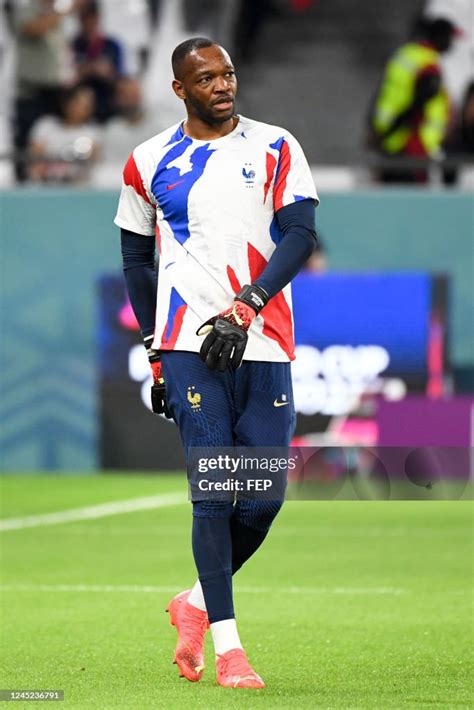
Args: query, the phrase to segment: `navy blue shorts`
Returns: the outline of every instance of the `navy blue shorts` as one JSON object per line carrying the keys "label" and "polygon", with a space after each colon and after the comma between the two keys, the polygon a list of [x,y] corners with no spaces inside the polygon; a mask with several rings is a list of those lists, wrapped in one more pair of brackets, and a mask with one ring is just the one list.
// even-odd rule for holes
{"label": "navy blue shorts", "polygon": [[202,361],[197,353],[174,351],[160,353],[166,385],[168,401],[179,429],[187,458],[188,447],[267,446],[284,447],[289,445],[294,431],[296,420],[293,399],[290,363],[244,361],[239,370],[229,370],[223,373],[212,370]]}

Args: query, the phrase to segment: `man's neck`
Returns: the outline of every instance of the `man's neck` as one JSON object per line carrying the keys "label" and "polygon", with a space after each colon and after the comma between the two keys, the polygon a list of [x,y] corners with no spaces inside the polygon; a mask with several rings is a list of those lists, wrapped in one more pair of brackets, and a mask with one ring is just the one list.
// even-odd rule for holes
{"label": "man's neck", "polygon": [[214,140],[225,136],[233,131],[239,120],[238,116],[234,116],[222,123],[212,125],[204,122],[200,119],[188,115],[187,119],[183,125],[183,130],[186,135],[197,140]]}

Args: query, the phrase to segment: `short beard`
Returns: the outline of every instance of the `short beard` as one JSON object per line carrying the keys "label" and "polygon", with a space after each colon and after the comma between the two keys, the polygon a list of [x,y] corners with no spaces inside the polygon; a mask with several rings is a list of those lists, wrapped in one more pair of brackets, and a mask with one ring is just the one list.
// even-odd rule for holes
{"label": "short beard", "polygon": [[216,116],[209,111],[200,103],[188,98],[187,101],[192,107],[196,115],[204,122],[210,126],[217,126],[222,124],[229,120],[233,117],[234,113],[234,105],[232,108],[230,115]]}

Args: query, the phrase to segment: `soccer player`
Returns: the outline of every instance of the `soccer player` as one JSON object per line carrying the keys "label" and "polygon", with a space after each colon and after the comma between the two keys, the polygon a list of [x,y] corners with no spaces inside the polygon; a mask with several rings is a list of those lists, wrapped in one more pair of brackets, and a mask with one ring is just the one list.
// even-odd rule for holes
{"label": "soccer player", "polygon": [[[315,209],[318,199],[308,164],[296,139],[286,130],[235,114],[236,75],[228,52],[208,39],[193,38],[177,46],[172,55],[174,92],[185,104],[187,119],[136,147],[125,166],[122,191],[115,223],[120,227],[124,270],[131,303],[138,320],[153,373],[152,403],[154,411],[175,419],[187,457],[192,446],[289,446],[295,423],[290,367],[294,354],[290,283],[315,248]],[[198,682],[204,670],[203,643],[209,625],[216,653],[217,683],[226,687],[263,688],[265,683],[251,667],[240,641],[233,608],[232,576],[260,547],[283,501],[241,500],[235,501],[193,500],[192,548],[199,577],[193,588],[174,596],[167,608],[179,635],[174,657],[182,676]],[[155,235],[159,253],[159,275],[155,273]]]}

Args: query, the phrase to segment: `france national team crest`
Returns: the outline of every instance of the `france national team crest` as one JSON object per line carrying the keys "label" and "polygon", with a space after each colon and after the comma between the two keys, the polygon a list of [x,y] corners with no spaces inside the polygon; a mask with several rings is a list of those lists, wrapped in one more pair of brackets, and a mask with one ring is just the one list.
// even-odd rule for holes
{"label": "france national team crest", "polygon": [[193,385],[189,385],[187,391],[187,399],[191,406],[191,409],[196,410],[200,410],[201,406],[201,394],[196,391],[196,387]]}
{"label": "france national team crest", "polygon": [[252,163],[246,163],[242,169],[242,174],[245,180],[246,188],[254,188],[255,178],[256,174],[252,167]]}

